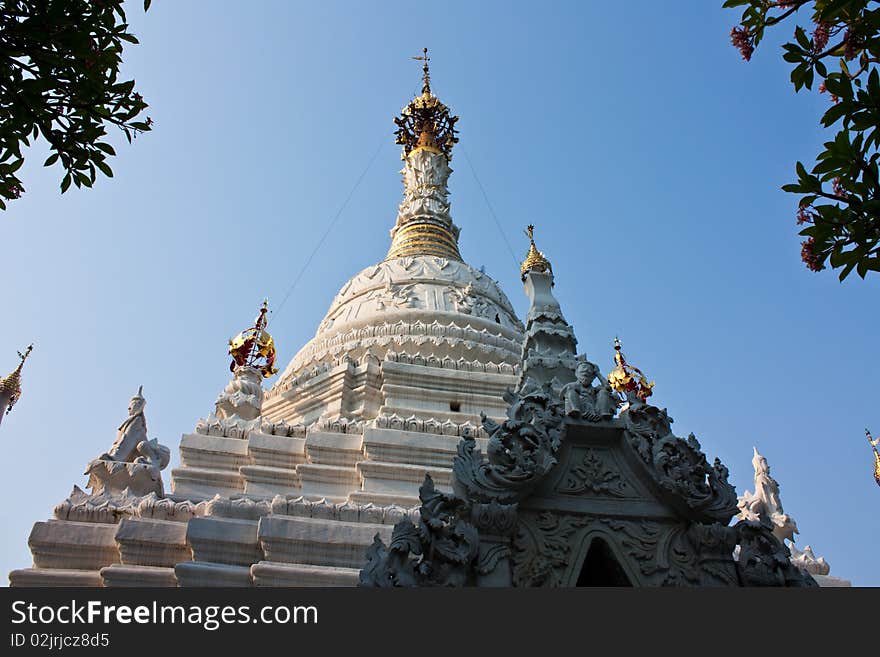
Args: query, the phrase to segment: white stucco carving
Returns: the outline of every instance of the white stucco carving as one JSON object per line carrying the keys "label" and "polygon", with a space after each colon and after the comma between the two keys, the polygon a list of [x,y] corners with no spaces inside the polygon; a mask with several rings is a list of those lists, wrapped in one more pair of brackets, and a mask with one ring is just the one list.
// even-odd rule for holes
{"label": "white stucco carving", "polygon": [[766,459],[753,447],[754,454],[752,462],[755,469],[754,481],[755,489],[754,493],[747,490],[739,499],[738,504],[740,511],[736,518],[767,523],[772,526],[773,534],[789,548],[792,563],[799,568],[808,572],[812,575],[827,576],[830,571],[830,565],[821,557],[817,558],[809,544],[801,551],[794,544],[794,535],[799,533],[796,523],[793,518],[784,512],[781,502],[779,484],[770,474],[770,469]]}
{"label": "white stucco carving", "polygon": [[260,415],[263,401],[262,374],[256,367],[236,366],[234,372],[234,376],[217,398],[214,412],[205,419],[200,419],[195,428],[196,433],[233,438],[246,438],[251,431],[260,429]]}
{"label": "white stucco carving", "polygon": [[400,204],[397,221],[391,233],[393,239],[395,229],[414,219],[428,215],[453,227],[456,239],[460,230],[455,227],[449,215],[450,208],[447,183],[452,170],[445,155],[424,150],[417,150],[405,159],[404,167],[401,171],[404,187],[404,198]]}
{"label": "white stucco carving", "polygon": [[822,556],[817,559],[810,545],[807,545],[802,552],[792,543],[789,547],[791,554],[791,559],[792,563],[802,570],[808,571],[811,575],[818,575],[827,576],[830,572],[830,566]]}
{"label": "white stucco carving", "polygon": [[146,402],[140,388],[129,404],[129,416],[118,428],[117,437],[109,451],[90,461],[84,474],[89,475],[87,487],[91,488],[91,494],[95,496],[123,493],[135,496],[141,496],[154,493],[161,497],[164,493],[161,472],[170,462],[170,448],[158,443],[157,439],[148,439],[144,411]]}
{"label": "white stucco carving", "polygon": [[795,520],[784,512],[779,493],[779,484],[770,474],[770,469],[766,459],[753,447],[754,453],[752,463],[755,470],[754,479],[755,489],[754,493],[747,491],[739,498],[738,505],[740,512],[737,517],[741,519],[769,523],[772,527],[774,535],[781,541],[788,540],[794,541],[794,534],[799,534]]}

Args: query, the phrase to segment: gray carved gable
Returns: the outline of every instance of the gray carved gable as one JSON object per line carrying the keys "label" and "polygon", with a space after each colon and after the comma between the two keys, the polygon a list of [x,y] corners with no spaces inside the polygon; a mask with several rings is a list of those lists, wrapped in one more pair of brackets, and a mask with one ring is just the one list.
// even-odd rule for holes
{"label": "gray carved gable", "polygon": [[438,493],[428,476],[420,492],[420,523],[398,523],[388,546],[377,535],[360,576],[362,586],[535,586],[552,587],[586,585],[687,586],[816,586],[811,577],[791,564],[789,551],[764,524],[747,520],[728,525],[736,510],[736,496],[726,468],[717,458],[710,466],[695,436],[680,439],[671,432],[672,419],[663,410],[632,397],[617,418],[603,418],[596,412],[570,413],[571,400],[547,381],[506,394],[507,418],[500,424],[483,416],[483,429],[489,437],[485,458],[471,436],[462,437],[453,465],[453,495]]}
{"label": "gray carved gable", "polygon": [[[537,506],[558,504],[563,508],[570,509],[593,506],[593,513],[600,508],[612,512],[616,506],[624,513],[633,506],[633,501],[641,501],[649,505],[639,511],[649,510],[662,516],[670,513],[640,478],[640,464],[627,457],[631,450],[625,443],[622,428],[612,421],[599,424],[588,424],[566,421],[561,447],[557,455],[558,463],[535,492],[529,502]],[[626,500],[625,504],[614,504],[619,500]]]}

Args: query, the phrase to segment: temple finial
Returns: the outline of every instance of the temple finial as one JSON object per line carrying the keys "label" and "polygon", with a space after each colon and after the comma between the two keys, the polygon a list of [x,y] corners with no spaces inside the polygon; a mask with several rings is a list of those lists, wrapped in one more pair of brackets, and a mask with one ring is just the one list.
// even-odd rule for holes
{"label": "temple finial", "polygon": [[244,330],[229,341],[229,353],[233,359],[229,369],[234,372],[236,367],[243,366],[253,367],[261,371],[264,377],[268,378],[277,372],[274,363],[276,355],[275,347],[273,338],[265,329],[268,322],[268,298],[264,300],[253,327]]}
{"label": "temple finial", "polygon": [[452,146],[457,142],[455,124],[458,120],[458,116],[452,116],[448,107],[443,104],[431,91],[430,84],[429,59],[426,47],[421,55],[412,58],[423,62],[423,81],[422,94],[411,101],[394,120],[398,128],[395,134],[397,143],[403,146],[402,159],[406,159],[412,152],[422,150],[445,155],[447,159],[451,159]]}
{"label": "temple finial", "polygon": [[423,48],[423,56],[415,56],[411,58],[415,60],[423,61],[423,82],[422,93],[426,95],[431,95],[430,84],[430,75],[428,62],[430,61],[427,48]]}
{"label": "temple finial", "polygon": [[[0,397],[3,401],[0,404],[0,421],[5,413],[10,412],[20,397],[22,392],[21,387],[21,373],[23,366],[33,349],[33,344],[29,344],[24,353],[17,352],[20,359],[20,362],[14,371],[2,379],[0,379]],[[1,407],[5,405],[5,410]]]}
{"label": "temple finial", "polygon": [[534,225],[527,226],[526,232],[530,241],[530,249],[525,259],[521,264],[521,276],[524,283],[526,274],[529,270],[549,273],[552,277],[552,267],[550,261],[546,258],[542,252],[537,249],[534,239]]}
{"label": "temple finial", "polygon": [[[654,381],[649,382],[640,369],[631,365],[626,361],[619,338],[615,336],[614,343],[615,354],[614,356],[615,368],[609,373],[607,378],[610,385],[615,391],[624,395],[631,392],[644,402],[649,397],[653,394]],[[758,451],[753,447],[756,457]]]}
{"label": "temple finial", "polygon": [[880,437],[875,439],[866,427],[865,432],[866,436],[874,452],[874,477],[876,482],[880,487],[880,451],[878,451],[878,444],[880,444]]}

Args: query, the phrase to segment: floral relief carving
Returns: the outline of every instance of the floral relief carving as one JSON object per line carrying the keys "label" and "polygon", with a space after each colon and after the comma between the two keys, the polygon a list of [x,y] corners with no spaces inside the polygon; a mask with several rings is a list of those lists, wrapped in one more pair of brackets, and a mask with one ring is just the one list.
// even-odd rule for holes
{"label": "floral relief carving", "polygon": [[579,464],[570,470],[559,489],[559,493],[572,494],[592,493],[599,495],[607,495],[617,497],[626,497],[629,493],[629,486],[621,477],[617,469],[610,466],[595,449],[587,449],[584,454]]}

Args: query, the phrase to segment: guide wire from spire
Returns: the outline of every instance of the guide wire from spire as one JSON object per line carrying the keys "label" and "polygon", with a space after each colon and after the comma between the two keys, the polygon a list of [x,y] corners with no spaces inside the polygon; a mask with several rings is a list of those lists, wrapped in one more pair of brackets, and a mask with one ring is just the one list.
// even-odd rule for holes
{"label": "guide wire from spire", "polygon": [[520,262],[514,253],[513,249],[496,215],[485,190],[478,176],[471,160],[466,150],[463,146],[458,146],[468,164],[474,178],[481,192],[490,214],[499,232],[516,267],[520,267]]}
{"label": "guide wire from spire", "polygon": [[307,269],[316,254],[326,240],[335,225],[348,205],[366,175],[373,165],[386,142],[386,138],[383,134],[378,146],[364,169],[354,184],[345,200],[337,212],[328,225],[326,230],[301,267],[299,272],[288,289],[280,304],[272,313],[266,326],[268,327],[279,313],[283,307]]}

